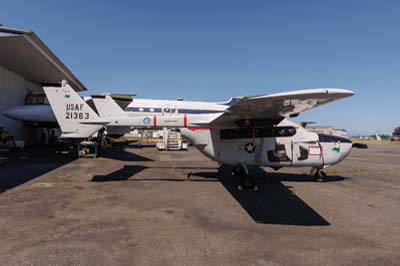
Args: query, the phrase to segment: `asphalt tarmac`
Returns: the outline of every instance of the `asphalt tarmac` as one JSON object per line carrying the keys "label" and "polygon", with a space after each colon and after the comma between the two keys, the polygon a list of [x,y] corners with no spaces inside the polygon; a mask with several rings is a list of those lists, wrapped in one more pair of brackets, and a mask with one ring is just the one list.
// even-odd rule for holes
{"label": "asphalt tarmac", "polygon": [[159,152],[154,148],[138,148],[115,149],[96,159],[77,159],[72,156],[57,155],[47,150],[29,150],[15,154],[0,166],[0,265],[164,265],[250,265],[265,266],[288,265],[400,265],[400,145],[370,145],[369,150],[354,150],[344,162],[328,169],[328,180],[324,183],[316,183],[307,174],[310,169],[286,169],[276,172],[271,169],[252,169],[260,191],[237,191],[239,180],[230,174],[226,167],[220,168],[193,148],[186,152]]}

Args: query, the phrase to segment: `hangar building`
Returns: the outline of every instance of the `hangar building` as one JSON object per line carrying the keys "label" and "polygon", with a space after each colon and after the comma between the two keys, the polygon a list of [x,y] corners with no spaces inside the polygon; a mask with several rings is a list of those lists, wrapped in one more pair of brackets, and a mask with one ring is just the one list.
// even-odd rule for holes
{"label": "hangar building", "polygon": [[13,135],[15,139],[23,140],[30,145],[38,141],[38,136],[41,129],[23,122],[11,119],[3,115],[3,111],[12,107],[25,105],[28,95],[37,94],[43,94],[42,85],[49,84],[60,84],[61,80],[65,79],[77,91],[82,91],[87,89],[74,75],[54,54],[39,38],[32,30],[24,30],[7,27],[0,25],[0,126],[6,131]]}

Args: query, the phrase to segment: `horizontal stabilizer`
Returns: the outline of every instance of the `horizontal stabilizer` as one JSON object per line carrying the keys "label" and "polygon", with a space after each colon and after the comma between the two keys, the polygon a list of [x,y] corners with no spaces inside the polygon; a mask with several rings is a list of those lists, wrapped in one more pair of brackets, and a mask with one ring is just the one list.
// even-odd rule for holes
{"label": "horizontal stabilizer", "polygon": [[119,118],[125,118],[129,116],[124,112],[124,111],[120,105],[118,105],[116,101],[109,95],[105,95],[105,97],[101,97],[93,98],[93,101],[99,114],[102,119]]}
{"label": "horizontal stabilizer", "polygon": [[88,120],[78,122],[81,124],[94,125],[101,125],[105,126],[106,125],[111,121],[107,120],[102,120],[98,119],[100,120]]}

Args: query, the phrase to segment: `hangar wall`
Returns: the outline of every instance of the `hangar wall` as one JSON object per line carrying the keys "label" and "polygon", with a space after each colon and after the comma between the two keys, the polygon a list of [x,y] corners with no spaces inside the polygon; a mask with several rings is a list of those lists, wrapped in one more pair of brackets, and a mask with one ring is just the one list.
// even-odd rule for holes
{"label": "hangar wall", "polygon": [[3,115],[3,111],[9,108],[25,104],[24,103],[25,97],[30,91],[38,90],[39,92],[42,88],[21,76],[11,71],[0,65],[0,124],[4,129],[6,131],[12,134],[16,140],[24,140],[28,143],[31,133],[26,127],[23,122],[18,121],[8,118]]}

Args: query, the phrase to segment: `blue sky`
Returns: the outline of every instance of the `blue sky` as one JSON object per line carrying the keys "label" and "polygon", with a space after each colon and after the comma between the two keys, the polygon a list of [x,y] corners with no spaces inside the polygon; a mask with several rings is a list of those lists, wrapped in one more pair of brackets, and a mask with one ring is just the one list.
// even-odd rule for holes
{"label": "blue sky", "polygon": [[251,95],[307,88],[336,87],[355,90],[356,96],[303,113],[297,121],[316,121],[320,124],[328,124],[347,129],[353,134],[378,132],[391,133],[394,127],[400,126],[400,15],[400,1],[188,1],[70,1],[1,1],[0,22],[8,26],[33,29],[39,36],[88,88],[90,93],[110,91],[116,92],[135,93],[142,98],[174,99],[178,97],[193,100],[221,101],[236,95]]}

